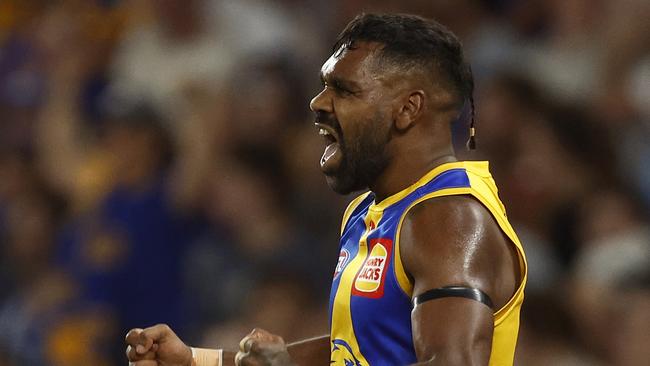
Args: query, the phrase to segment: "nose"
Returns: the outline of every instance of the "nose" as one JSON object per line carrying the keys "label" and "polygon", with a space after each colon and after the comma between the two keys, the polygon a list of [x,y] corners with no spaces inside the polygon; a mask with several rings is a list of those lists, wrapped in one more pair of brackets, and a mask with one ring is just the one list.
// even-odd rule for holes
{"label": "nose", "polygon": [[325,88],[313,98],[310,103],[310,109],[314,112],[319,112],[319,111],[331,113],[333,109],[331,103],[331,99],[327,97],[327,88]]}

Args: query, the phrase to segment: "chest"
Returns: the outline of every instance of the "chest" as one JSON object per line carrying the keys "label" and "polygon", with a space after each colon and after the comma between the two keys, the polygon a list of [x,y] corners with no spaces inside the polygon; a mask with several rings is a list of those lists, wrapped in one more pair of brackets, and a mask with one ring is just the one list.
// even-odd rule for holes
{"label": "chest", "polygon": [[350,312],[355,323],[360,322],[372,322],[389,316],[396,311],[410,313],[410,298],[403,292],[398,283],[395,274],[396,234],[399,217],[383,213],[379,214],[367,213],[351,218],[341,238],[339,258],[333,276],[333,282],[330,298],[330,313],[344,309]]}

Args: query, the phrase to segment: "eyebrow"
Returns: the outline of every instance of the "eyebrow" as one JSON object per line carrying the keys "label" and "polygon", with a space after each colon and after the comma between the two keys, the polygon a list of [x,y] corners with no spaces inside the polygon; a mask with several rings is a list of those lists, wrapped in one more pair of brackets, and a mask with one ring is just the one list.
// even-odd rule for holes
{"label": "eyebrow", "polygon": [[322,72],[319,72],[320,79],[323,83],[327,82],[335,86],[339,86],[351,90],[357,90],[361,89],[360,85],[356,82],[331,75],[327,78],[325,76]]}

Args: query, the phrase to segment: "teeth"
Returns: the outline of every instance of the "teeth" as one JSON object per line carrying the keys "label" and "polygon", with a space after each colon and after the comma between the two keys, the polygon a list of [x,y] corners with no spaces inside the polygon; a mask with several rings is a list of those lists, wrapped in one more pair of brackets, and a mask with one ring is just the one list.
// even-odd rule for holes
{"label": "teeth", "polygon": [[319,129],[319,135],[324,136],[330,135],[330,133],[324,129]]}

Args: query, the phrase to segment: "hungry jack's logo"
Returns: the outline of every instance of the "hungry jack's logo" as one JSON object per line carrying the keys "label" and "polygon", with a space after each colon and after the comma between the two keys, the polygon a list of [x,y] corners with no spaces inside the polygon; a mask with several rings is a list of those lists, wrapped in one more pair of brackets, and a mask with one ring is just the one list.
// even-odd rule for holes
{"label": "hungry jack's logo", "polygon": [[368,239],[369,250],[369,254],[366,258],[363,265],[356,276],[352,290],[353,295],[371,298],[380,298],[383,296],[386,271],[391,256],[393,244],[392,240],[383,238]]}

